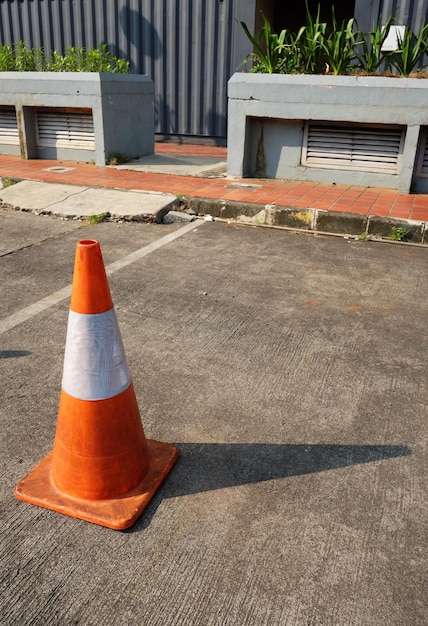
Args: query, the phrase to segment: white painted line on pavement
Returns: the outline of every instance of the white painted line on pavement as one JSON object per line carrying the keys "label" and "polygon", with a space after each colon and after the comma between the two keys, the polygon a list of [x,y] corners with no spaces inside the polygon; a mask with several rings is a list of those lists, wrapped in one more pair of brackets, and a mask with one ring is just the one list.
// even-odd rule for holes
{"label": "white painted line on pavement", "polygon": [[71,296],[71,285],[70,285],[60,290],[55,292],[48,296],[0,321],[0,335],[20,324],[26,321],[30,318],[62,301],[63,300]]}
{"label": "white painted line on pavement", "polygon": [[[71,296],[72,286],[68,285],[62,289],[57,291],[0,321],[0,335],[20,324]],[[156,241],[141,248],[126,256],[121,259],[106,266],[106,272],[109,276],[116,272],[175,240],[202,224],[198,220],[187,224],[176,231],[165,236]]]}
{"label": "white painted line on pavement", "polygon": [[141,248],[119,260],[110,264],[106,268],[107,275],[110,275],[128,265],[138,260],[164,246],[190,231],[201,225],[201,221],[190,222],[176,231],[167,235],[156,241]]}

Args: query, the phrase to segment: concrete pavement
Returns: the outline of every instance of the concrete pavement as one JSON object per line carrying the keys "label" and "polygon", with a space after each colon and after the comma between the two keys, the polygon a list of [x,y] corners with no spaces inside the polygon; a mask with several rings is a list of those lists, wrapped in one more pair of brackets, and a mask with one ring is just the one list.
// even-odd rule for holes
{"label": "concrete pavement", "polygon": [[[3,624],[160,625],[296,626],[425,625],[428,617],[426,606],[426,471],[427,407],[426,368],[427,270],[426,249],[255,228],[233,223],[153,224],[111,222],[96,224],[0,209],[2,235],[0,321],[13,320],[0,334],[1,512],[2,522],[0,615]],[[113,531],[17,501],[13,496],[14,485],[51,449],[55,432],[69,300],[65,294],[71,281],[76,241],[91,238],[100,240],[127,356],[147,437],[178,443],[181,458],[137,524],[127,532]]]}
{"label": "concrete pavement", "polygon": [[163,217],[172,209],[177,206],[177,197],[172,194],[126,190],[116,190],[95,188],[72,185],[53,184],[35,181],[23,181],[2,190],[0,200],[4,206],[34,213],[40,215],[51,215],[67,218],[83,219],[107,214],[117,220],[124,219],[129,221],[152,222],[162,222]]}

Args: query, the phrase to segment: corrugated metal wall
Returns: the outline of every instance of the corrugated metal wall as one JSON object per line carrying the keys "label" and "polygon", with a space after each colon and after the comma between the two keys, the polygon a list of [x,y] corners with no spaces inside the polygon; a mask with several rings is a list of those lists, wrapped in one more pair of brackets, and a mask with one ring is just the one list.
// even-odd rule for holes
{"label": "corrugated metal wall", "polygon": [[[368,31],[376,24],[380,17],[381,23],[385,23],[392,15],[395,19],[395,23],[409,26],[415,32],[419,32],[422,26],[428,22],[428,0],[356,0],[355,7],[355,16],[361,30]],[[427,63],[427,56],[417,64],[420,65]]]}
{"label": "corrugated metal wall", "polygon": [[27,45],[62,52],[71,45],[90,49],[104,43],[108,43],[113,54],[130,60],[133,73],[147,74],[154,80],[156,97],[156,133],[226,138],[227,80],[236,69],[245,49],[238,20],[254,15],[255,0],[11,0],[0,0],[0,44],[24,41]]}
{"label": "corrugated metal wall", "polygon": [[391,16],[395,16],[397,23],[410,26],[415,32],[420,30],[421,26],[428,21],[428,0],[356,0],[355,15],[362,30],[370,30],[380,17],[384,24]]}
{"label": "corrugated metal wall", "polygon": [[[90,49],[104,43],[108,43],[113,54],[130,60],[133,73],[147,74],[154,80],[156,97],[156,133],[168,135],[184,135],[210,137],[224,140],[226,136],[227,81],[250,51],[249,43],[238,21],[243,20],[252,28],[259,8],[271,6],[273,0],[0,0],[0,44],[24,41],[27,45],[62,52],[71,45]],[[362,30],[369,30],[380,15],[384,21],[393,13],[399,22],[418,30],[428,20],[428,0],[355,0],[355,14]]]}
{"label": "corrugated metal wall", "polygon": [[423,25],[428,21],[428,0],[407,0],[403,1],[393,0],[382,0],[381,15],[383,20],[386,21],[390,15],[394,15],[396,19],[397,23],[410,26],[417,33]]}

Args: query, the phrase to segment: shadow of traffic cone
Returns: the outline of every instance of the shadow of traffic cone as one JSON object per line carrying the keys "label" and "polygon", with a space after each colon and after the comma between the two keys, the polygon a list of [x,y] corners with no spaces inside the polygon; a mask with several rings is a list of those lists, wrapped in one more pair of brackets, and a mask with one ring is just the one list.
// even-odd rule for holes
{"label": "shadow of traffic cone", "polygon": [[64,362],[64,368],[54,448],[15,488],[15,494],[18,499],[68,515],[115,529],[125,529],[134,524],[179,456],[174,445],[146,439],[128,367],[112,301],[99,243],[92,240],[84,240],[77,244]]}

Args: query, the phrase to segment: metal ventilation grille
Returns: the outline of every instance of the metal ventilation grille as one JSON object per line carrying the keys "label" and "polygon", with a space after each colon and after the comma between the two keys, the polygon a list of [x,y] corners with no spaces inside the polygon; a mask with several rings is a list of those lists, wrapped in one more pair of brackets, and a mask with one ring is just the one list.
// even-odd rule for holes
{"label": "metal ventilation grille", "polygon": [[39,147],[52,147],[75,148],[90,150],[95,150],[95,142],[92,110],[63,110],[55,109],[53,110],[37,110],[37,143]]}
{"label": "metal ventilation grille", "polygon": [[404,128],[400,127],[380,126],[375,126],[359,124],[339,124],[307,122],[305,128],[304,142],[302,154],[302,165],[330,168],[348,169],[365,171],[395,173],[399,171],[400,160],[404,138]]}
{"label": "metal ventilation grille", "polygon": [[14,108],[0,108],[0,144],[19,145],[19,137],[18,128],[15,110]]}
{"label": "metal ventilation grille", "polygon": [[428,128],[426,127],[422,130],[419,148],[419,156],[417,170],[417,175],[428,176]]}

